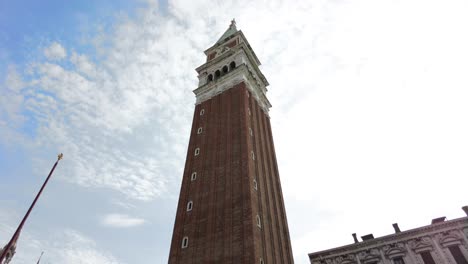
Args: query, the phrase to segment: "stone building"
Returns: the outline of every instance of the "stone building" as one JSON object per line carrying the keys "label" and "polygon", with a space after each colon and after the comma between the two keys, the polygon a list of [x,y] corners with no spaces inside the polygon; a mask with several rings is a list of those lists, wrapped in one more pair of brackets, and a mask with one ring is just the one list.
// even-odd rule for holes
{"label": "stone building", "polygon": [[396,233],[374,239],[372,234],[361,237],[362,241],[358,241],[356,234],[352,234],[355,242],[356,243],[340,247],[308,254],[311,264],[468,264],[468,209],[468,205],[463,208],[467,216],[458,219],[448,220],[444,217],[433,219],[431,224],[429,225],[405,231],[401,231],[397,224],[393,224]]}
{"label": "stone building", "polygon": [[266,96],[268,81],[259,69],[260,62],[243,33],[237,29],[234,20],[227,30],[216,43],[205,51],[206,63],[197,68],[199,83],[198,88],[194,90],[196,102],[191,132],[170,251],[169,264],[206,263],[259,264],[293,264],[293,257],[272,134],[269,113],[270,103]]}

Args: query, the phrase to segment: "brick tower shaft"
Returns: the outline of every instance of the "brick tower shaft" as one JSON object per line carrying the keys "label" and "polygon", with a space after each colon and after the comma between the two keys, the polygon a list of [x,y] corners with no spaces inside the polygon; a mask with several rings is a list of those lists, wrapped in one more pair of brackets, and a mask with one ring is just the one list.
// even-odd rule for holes
{"label": "brick tower shaft", "polygon": [[188,150],[175,222],[169,258],[169,264],[208,263],[270,263],[284,264],[293,263],[293,259],[288,228],[268,111],[271,106],[266,97],[266,87],[268,83],[258,67],[260,63],[242,32],[237,30],[234,21],[217,43],[206,51],[207,62],[198,68],[199,78],[199,86],[194,92],[197,98]]}

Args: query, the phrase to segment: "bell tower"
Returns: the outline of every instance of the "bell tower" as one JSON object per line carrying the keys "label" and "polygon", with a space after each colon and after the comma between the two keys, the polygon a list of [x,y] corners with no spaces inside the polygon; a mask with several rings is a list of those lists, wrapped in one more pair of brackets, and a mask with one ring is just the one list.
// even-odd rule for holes
{"label": "bell tower", "polygon": [[198,88],[194,90],[196,97],[196,103],[188,149],[170,251],[169,264],[210,263],[254,264],[288,264],[293,263],[293,258],[270,122],[269,111],[271,105],[266,96],[268,82],[259,68],[260,62],[244,35],[236,26],[234,19],[227,30],[215,44],[205,51],[207,62],[197,68],[199,83]]}

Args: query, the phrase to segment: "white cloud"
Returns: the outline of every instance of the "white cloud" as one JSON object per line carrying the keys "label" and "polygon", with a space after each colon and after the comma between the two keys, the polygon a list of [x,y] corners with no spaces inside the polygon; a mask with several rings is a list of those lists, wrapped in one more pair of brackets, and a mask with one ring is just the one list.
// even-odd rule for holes
{"label": "white cloud", "polygon": [[44,54],[46,57],[47,58],[51,60],[61,60],[65,58],[67,56],[65,48],[59,43],[57,42],[53,42],[50,46],[44,49]]}
{"label": "white cloud", "polygon": [[[75,230],[71,229],[65,229],[63,230],[57,230],[50,232],[45,236],[43,235],[39,237],[36,233],[31,233],[27,231],[22,231],[20,238],[18,241],[16,253],[13,259],[13,263],[28,263],[35,262],[43,251],[45,251],[40,263],[67,263],[112,264],[123,263],[115,258],[112,254],[104,250],[100,249],[96,242],[90,238]],[[13,232],[13,228],[6,226],[2,230],[8,230],[9,235]],[[8,236],[2,235],[3,238]]]}
{"label": "white cloud", "polygon": [[145,219],[132,217],[127,215],[121,214],[107,214],[102,220],[102,224],[108,226],[113,227],[117,227],[122,228],[138,226],[143,224],[146,222]]}

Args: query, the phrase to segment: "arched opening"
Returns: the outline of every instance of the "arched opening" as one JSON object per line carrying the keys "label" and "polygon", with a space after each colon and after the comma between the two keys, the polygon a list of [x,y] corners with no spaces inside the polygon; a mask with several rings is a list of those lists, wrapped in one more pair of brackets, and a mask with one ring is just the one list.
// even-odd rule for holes
{"label": "arched opening", "polygon": [[182,248],[187,248],[188,246],[188,238],[189,237],[185,236],[182,241]]}
{"label": "arched opening", "polygon": [[223,74],[229,73],[228,72],[228,67],[226,66],[225,65],[222,69]]}
{"label": "arched opening", "polygon": [[197,172],[193,172],[191,176],[191,181],[192,181],[196,180]]}
{"label": "arched opening", "polygon": [[189,201],[187,205],[187,211],[191,211],[193,208],[193,202],[191,201]]}
{"label": "arched opening", "polygon": [[209,74],[207,78],[208,83],[209,82],[213,81],[213,75],[211,74]]}
{"label": "arched opening", "polygon": [[261,228],[261,220],[259,215],[256,216],[257,226]]}
{"label": "arched opening", "polygon": [[230,64],[230,70],[234,69],[236,66],[236,64],[233,60]]}
{"label": "arched opening", "polygon": [[215,79],[218,79],[221,75],[221,73],[218,69],[215,73]]}

